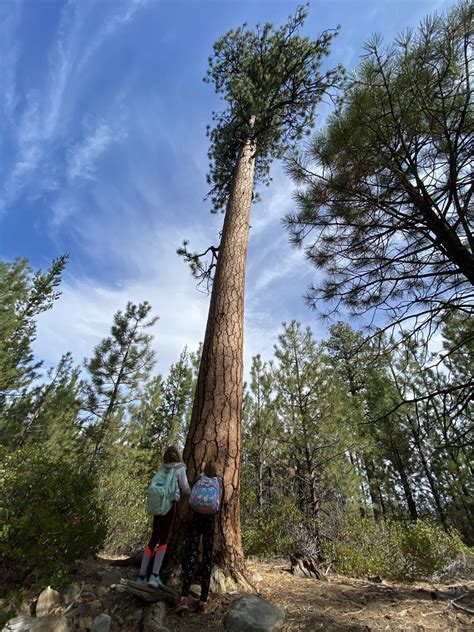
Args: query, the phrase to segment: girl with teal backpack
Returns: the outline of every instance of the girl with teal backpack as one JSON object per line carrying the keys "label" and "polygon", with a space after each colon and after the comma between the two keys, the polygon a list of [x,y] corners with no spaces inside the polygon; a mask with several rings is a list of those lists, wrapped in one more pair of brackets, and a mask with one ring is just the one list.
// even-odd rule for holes
{"label": "girl with teal backpack", "polygon": [[[178,502],[182,493],[186,495],[191,494],[186,474],[186,466],[182,463],[180,452],[176,446],[169,446],[164,453],[162,464],[153,478],[148,491],[147,506],[148,511],[153,515],[153,528],[151,537],[144,551],[139,577],[136,581],[137,584],[159,588],[162,584],[159,574],[174,522]],[[147,580],[147,574],[153,555],[154,559],[150,576]]]}
{"label": "girl with teal backpack", "polygon": [[198,479],[193,487],[189,500],[192,515],[188,540],[182,566],[183,581],[180,601],[178,605],[178,612],[188,609],[188,597],[193,578],[193,574],[199,546],[199,542],[202,536],[202,568],[200,601],[195,604],[196,612],[202,612],[206,611],[212,567],[213,547],[216,515],[220,509],[223,485],[222,478],[218,477],[216,463],[211,459],[205,464],[204,472]]}

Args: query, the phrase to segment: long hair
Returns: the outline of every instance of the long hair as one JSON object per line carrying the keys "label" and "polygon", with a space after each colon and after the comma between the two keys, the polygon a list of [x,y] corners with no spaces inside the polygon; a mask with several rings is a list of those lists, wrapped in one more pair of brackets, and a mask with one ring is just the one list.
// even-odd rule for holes
{"label": "long hair", "polygon": [[163,461],[165,464],[180,463],[182,460],[180,452],[177,446],[171,444],[165,451],[163,455]]}
{"label": "long hair", "polygon": [[204,473],[208,478],[217,477],[218,475],[218,471],[216,462],[212,459],[210,459],[210,460],[206,462],[204,469]]}

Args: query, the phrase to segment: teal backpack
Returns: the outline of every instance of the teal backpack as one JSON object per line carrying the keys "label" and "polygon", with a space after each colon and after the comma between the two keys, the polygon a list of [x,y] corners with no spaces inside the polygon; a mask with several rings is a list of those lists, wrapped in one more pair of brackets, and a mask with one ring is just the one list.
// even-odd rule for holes
{"label": "teal backpack", "polygon": [[176,473],[175,468],[170,468],[160,467],[152,480],[148,490],[147,505],[148,512],[154,515],[164,515],[168,513],[171,508],[172,503],[175,499],[175,494],[177,487]]}

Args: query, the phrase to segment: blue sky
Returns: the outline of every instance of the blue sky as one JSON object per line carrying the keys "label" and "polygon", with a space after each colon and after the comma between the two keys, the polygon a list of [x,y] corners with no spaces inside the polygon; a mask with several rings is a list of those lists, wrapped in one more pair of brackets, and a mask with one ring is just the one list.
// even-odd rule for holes
{"label": "blue sky", "polygon": [[[202,82],[214,41],[226,31],[241,24],[269,21],[281,25],[299,2],[269,0],[0,0],[0,256],[4,261],[26,256],[34,267],[46,268],[54,257],[67,251],[71,257],[62,284],[62,297],[51,311],[39,317],[35,352],[48,366],[56,363],[63,352],[71,351],[79,363],[109,331],[114,313],[129,301],[149,301],[160,318],[154,330],[159,370],[165,372],[186,344],[193,350],[204,335],[209,297],[197,291],[187,267],[174,253],[185,237],[196,250],[215,242],[223,217],[209,214],[209,202],[205,202],[208,142],[204,131],[219,103],[211,86]],[[325,327],[303,303],[304,290],[316,277],[300,252],[291,249],[280,220],[292,207],[292,185],[278,163],[273,168],[274,181],[252,213],[246,296],[246,368],[256,352],[270,358],[282,322],[294,318],[311,325],[318,338],[325,335]],[[416,26],[427,12],[446,9],[453,3],[441,0],[313,0],[304,32],[315,37],[325,29],[341,24],[341,32],[334,42],[329,64],[357,65],[364,41],[375,31],[389,41],[406,26]],[[320,123],[328,108],[321,108]]]}

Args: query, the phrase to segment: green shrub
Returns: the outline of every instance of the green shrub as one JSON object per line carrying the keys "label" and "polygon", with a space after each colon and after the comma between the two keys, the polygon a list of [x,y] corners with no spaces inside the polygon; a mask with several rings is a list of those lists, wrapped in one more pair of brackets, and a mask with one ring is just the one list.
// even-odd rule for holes
{"label": "green shrub", "polygon": [[291,536],[289,526],[298,524],[301,520],[301,514],[295,505],[291,500],[281,499],[270,508],[266,508],[256,512],[246,518],[244,523],[242,535],[243,546],[245,554],[259,556],[289,554],[292,550],[293,540]]}
{"label": "green shrub", "polygon": [[98,496],[100,504],[106,516],[107,534],[104,546],[108,552],[128,554],[144,546],[151,533],[151,517],[146,510],[146,501],[147,491],[152,475],[145,459],[139,454],[133,453],[138,451],[129,450],[127,453],[117,454],[115,460],[113,468],[101,474],[98,484]]}
{"label": "green shrub", "polygon": [[388,578],[408,580],[419,578],[428,578],[445,567],[467,550],[458,533],[454,531],[447,533],[439,526],[425,520],[420,520],[407,524],[392,522],[375,522],[371,519],[351,516],[345,519],[338,532],[334,537],[323,541],[323,550],[325,558],[333,563],[335,570],[343,574],[354,576],[380,575]]}
{"label": "green shrub", "polygon": [[0,522],[2,526],[0,532],[0,565],[11,565],[32,573],[39,584],[49,583],[54,580],[59,581],[67,575],[74,561],[96,552],[102,545],[105,535],[105,526],[102,513],[98,508],[95,496],[95,480],[88,473],[80,471],[77,465],[61,457],[50,455],[40,447],[27,446],[10,453],[0,454]]}
{"label": "green shrub", "polygon": [[399,529],[398,534],[402,559],[401,568],[401,574],[406,578],[429,577],[444,568],[468,550],[457,531],[453,530],[447,533],[439,526],[425,520],[419,520]]}

